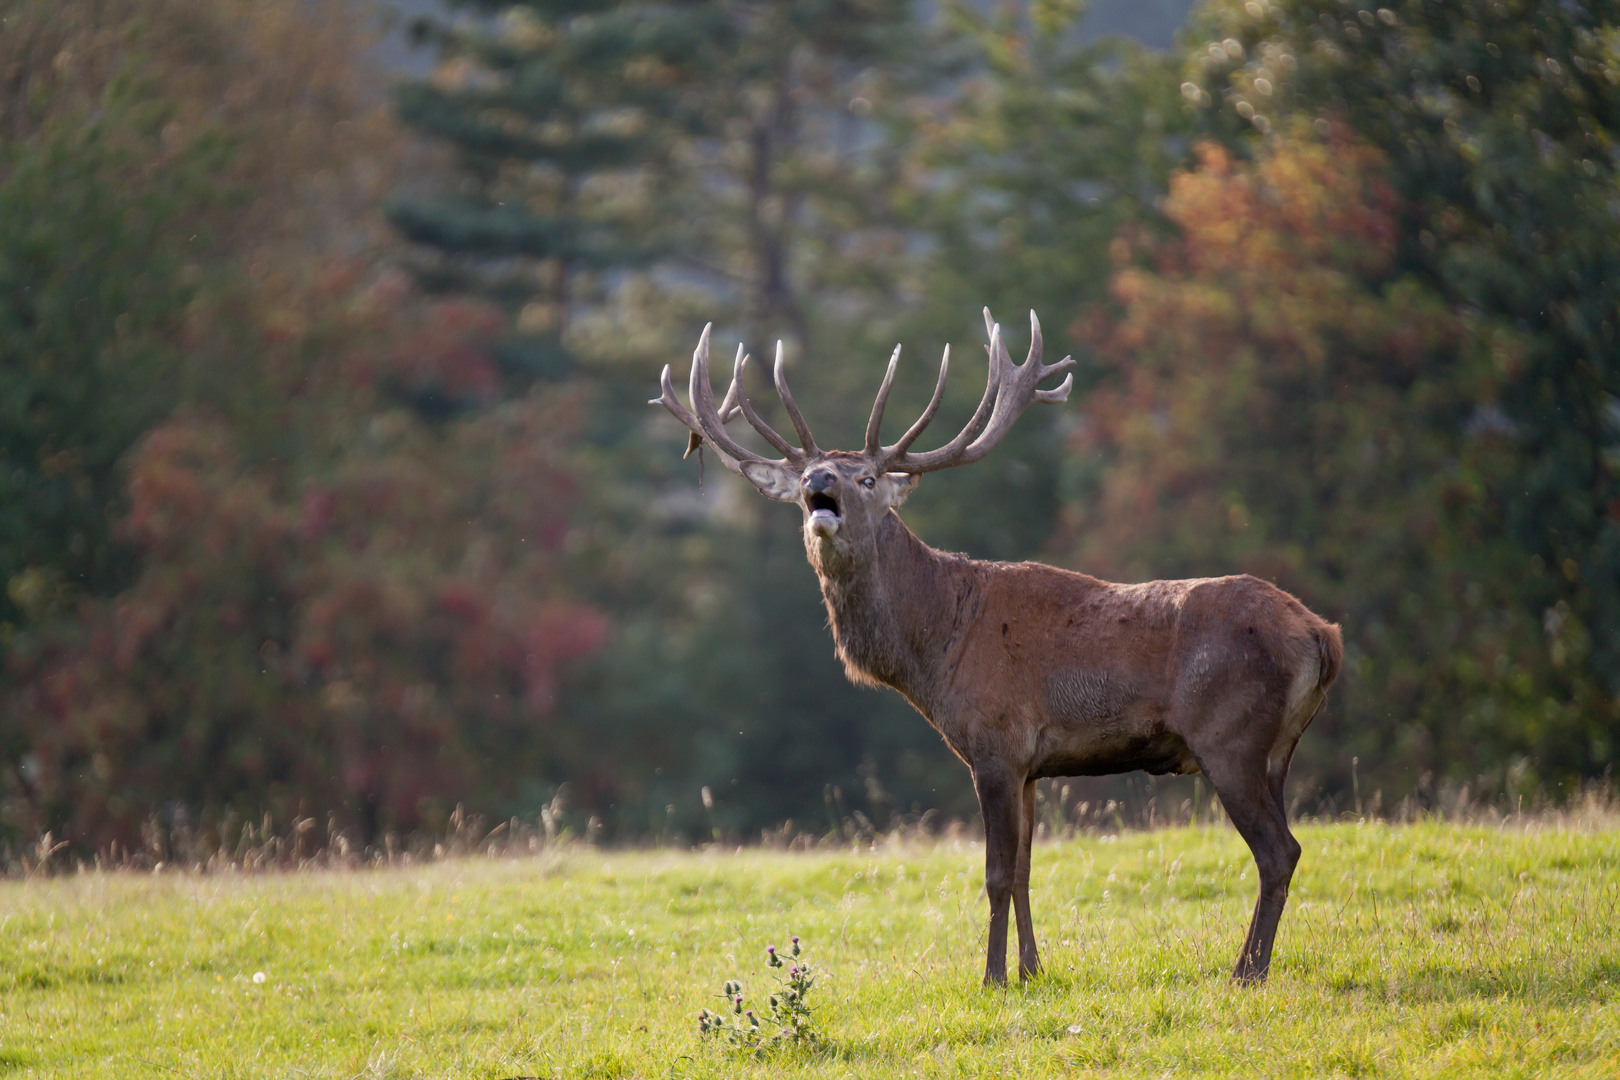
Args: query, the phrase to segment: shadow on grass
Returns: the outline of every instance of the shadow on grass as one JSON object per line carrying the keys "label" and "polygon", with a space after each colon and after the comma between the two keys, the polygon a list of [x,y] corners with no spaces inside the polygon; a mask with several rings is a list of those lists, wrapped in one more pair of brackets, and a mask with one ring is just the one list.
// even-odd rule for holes
{"label": "shadow on grass", "polygon": [[1594,999],[1620,999],[1620,961],[1610,958],[1588,965],[1513,964],[1495,968],[1431,965],[1383,978],[1344,974],[1327,978],[1326,985],[1334,992],[1345,995],[1362,995],[1382,1002],[1455,1003],[1483,1000],[1521,999],[1538,1004],[1591,1004]]}
{"label": "shadow on grass", "polygon": [[7,975],[0,975],[0,993],[35,990],[44,991],[67,989],[77,986],[116,986],[128,981],[126,973],[120,969],[100,966],[46,964],[48,965],[23,967]]}

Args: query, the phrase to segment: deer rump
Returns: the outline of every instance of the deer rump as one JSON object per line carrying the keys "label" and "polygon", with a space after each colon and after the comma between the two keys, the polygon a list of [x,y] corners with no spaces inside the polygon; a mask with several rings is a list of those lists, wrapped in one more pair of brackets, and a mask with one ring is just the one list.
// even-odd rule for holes
{"label": "deer rump", "polygon": [[[1030,355],[1015,367],[987,309],[989,372],[981,403],[964,430],[937,451],[910,451],[943,400],[950,349],[924,415],[892,446],[881,443],[882,416],[901,350],[892,355],[859,452],[820,450],[791,396],[778,343],[774,383],[801,445],[795,448],[756,414],[742,384],[750,360],[740,347],[727,395],[716,405],[708,371],[709,327],[692,358],[689,410],[677,397],[666,365],[658,400],[690,431],[689,449],[708,442],[724,464],[770,498],[800,506],[808,561],[818,576],[839,655],[852,681],[897,689],[924,715],[971,771],[985,825],[989,928],[985,982],[1005,983],[1009,906],[1016,917],[1021,978],[1041,969],[1027,897],[1036,782],[1043,777],[1129,772],[1203,773],[1256,858],[1260,890],[1232,978],[1251,983],[1266,979],[1276,930],[1301,850],[1287,826],[1283,789],[1294,747],[1325,699],[1343,658],[1340,632],[1282,589],[1249,575],[1125,585],[1035,563],[988,563],[934,550],[911,534],[895,512],[926,472],[974,462],[990,452],[1030,403],[1066,401],[1073,377],[1046,391],[1038,383],[1073,363],[1043,364],[1040,325],[1032,311]],[[724,425],[741,414],[783,458],[762,458],[729,437]]]}

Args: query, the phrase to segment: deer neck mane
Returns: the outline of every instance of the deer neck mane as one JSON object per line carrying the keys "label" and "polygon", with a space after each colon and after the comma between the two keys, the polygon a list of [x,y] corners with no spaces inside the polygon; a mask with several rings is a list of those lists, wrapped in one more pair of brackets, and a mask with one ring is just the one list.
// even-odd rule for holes
{"label": "deer neck mane", "polygon": [[818,575],[839,655],[851,680],[859,685],[884,685],[898,690],[928,716],[929,688],[939,685],[938,672],[952,662],[965,627],[960,599],[962,570],[969,560],[934,550],[917,538],[892,510],[881,519],[870,542],[861,549],[836,556],[813,540],[808,543],[809,560]]}

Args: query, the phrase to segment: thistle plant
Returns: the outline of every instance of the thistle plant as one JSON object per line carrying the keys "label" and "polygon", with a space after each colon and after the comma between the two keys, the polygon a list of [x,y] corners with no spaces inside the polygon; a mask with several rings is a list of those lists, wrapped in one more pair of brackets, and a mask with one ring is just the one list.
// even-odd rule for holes
{"label": "thistle plant", "polygon": [[820,1038],[811,1027],[811,1011],[806,1000],[814,984],[815,976],[810,964],[801,958],[800,937],[793,936],[789,958],[784,961],[773,944],[766,948],[767,964],[779,988],[768,996],[765,1016],[747,1007],[742,982],[728,979],[721,991],[727,1007],[719,1011],[701,1010],[698,1017],[700,1036],[723,1039],[731,1049],[757,1053],[776,1046],[812,1044]]}

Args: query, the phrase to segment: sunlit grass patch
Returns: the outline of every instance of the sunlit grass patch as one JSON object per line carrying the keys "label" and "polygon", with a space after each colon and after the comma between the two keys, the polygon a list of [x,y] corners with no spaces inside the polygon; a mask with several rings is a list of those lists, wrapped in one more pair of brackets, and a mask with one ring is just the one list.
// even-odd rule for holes
{"label": "sunlit grass patch", "polygon": [[[1562,829],[1423,824],[1309,825],[1298,829],[1304,851],[1268,987],[1239,990],[1225,981],[1253,901],[1254,866],[1239,838],[1222,826],[1083,837],[1038,847],[1031,888],[1046,975],[1027,986],[982,990],[982,849],[965,842],[798,854],[569,851],[540,858],[456,860],[411,868],[273,875],[87,874],[0,884],[0,1075],[418,1077],[851,1075],[1063,1076],[1087,1069],[1117,1075],[1620,1075],[1620,833],[1604,824]],[[801,934],[818,974],[813,1003],[817,1045],[739,1057],[698,1038],[696,1018],[728,977],[764,993],[763,948]]]}

